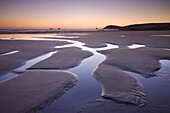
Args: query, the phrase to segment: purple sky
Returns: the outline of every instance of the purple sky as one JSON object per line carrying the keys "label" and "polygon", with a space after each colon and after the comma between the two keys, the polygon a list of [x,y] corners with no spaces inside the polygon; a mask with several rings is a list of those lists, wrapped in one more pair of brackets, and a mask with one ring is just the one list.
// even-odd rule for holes
{"label": "purple sky", "polygon": [[0,28],[6,27],[21,28],[46,28],[50,27],[73,28],[93,28],[97,27],[101,28],[109,24],[121,25],[125,25],[137,23],[164,22],[170,22],[170,0],[0,0]]}

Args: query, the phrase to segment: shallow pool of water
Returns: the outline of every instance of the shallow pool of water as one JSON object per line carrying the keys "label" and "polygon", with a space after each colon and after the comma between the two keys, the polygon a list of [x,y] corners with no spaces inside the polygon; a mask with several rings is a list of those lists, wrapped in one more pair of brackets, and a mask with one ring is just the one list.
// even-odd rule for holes
{"label": "shallow pool of water", "polygon": [[[134,106],[126,104],[122,104],[114,102],[109,101],[105,101],[101,96],[101,88],[99,84],[93,77],[92,73],[95,68],[106,58],[105,56],[97,52],[97,51],[110,49],[115,49],[119,47],[116,45],[107,44],[107,47],[99,48],[91,48],[84,46],[86,44],[78,41],[67,40],[63,39],[56,39],[54,40],[61,41],[66,41],[72,43],[67,45],[61,46],[57,46],[54,48],[78,47],[82,49],[82,50],[86,50],[92,52],[93,56],[83,60],[79,66],[72,68],[67,71],[69,71],[76,74],[79,78],[78,81],[75,86],[66,92],[62,97],[58,99],[53,101],[50,105],[45,108],[44,110],[38,111],[38,113],[70,113],[76,111],[80,106],[89,109],[88,113],[92,111],[91,110],[95,108],[95,110],[94,111],[98,113],[99,108],[105,109],[107,111],[107,108],[112,109],[106,113],[114,113],[112,112],[118,113],[122,112],[127,113],[133,113],[130,111],[137,110],[141,110],[137,113],[152,113],[150,112],[159,113],[168,113],[170,112],[169,108],[170,104],[170,90],[168,89],[170,86],[170,81],[161,76],[166,72],[169,72],[170,67],[169,69],[170,64],[165,61],[160,61],[160,64],[161,62],[163,68],[158,73],[161,75],[157,77],[147,78],[145,78],[142,76],[138,74],[132,72],[124,71],[127,73],[136,78],[143,84],[145,92],[148,98],[148,105],[145,106],[141,108]],[[26,62],[26,64],[14,70],[14,72],[20,72],[24,71],[28,68],[39,62],[44,60],[56,53],[57,55],[57,51],[54,51]],[[5,78],[0,78],[0,82],[8,80],[18,76],[17,74],[13,73],[9,73],[5,76],[1,76]],[[135,44],[128,46],[131,49],[139,48],[141,47],[145,47],[145,45]],[[96,106],[100,106],[98,107],[94,107],[92,106],[97,102],[99,102],[104,103],[102,104]],[[103,106],[105,102],[107,106],[105,107],[103,107]],[[89,101],[93,101],[94,103],[90,103],[89,105]],[[83,103],[88,103],[87,105]],[[91,109],[89,106],[91,106],[92,105]]]}
{"label": "shallow pool of water", "polygon": [[161,37],[170,37],[170,35],[151,35],[149,36]]}
{"label": "shallow pool of water", "polygon": [[0,39],[7,40],[42,40],[55,41],[55,39],[60,38],[77,38],[79,37],[69,36],[69,37],[64,35],[60,35],[55,33],[48,33],[46,34],[0,34]]}
{"label": "shallow pool of water", "polygon": [[40,62],[52,56],[54,54],[58,52],[56,51],[52,51],[54,52],[50,52],[35,58],[30,60],[26,61],[24,65],[20,67],[13,70],[12,71],[5,74],[0,77],[0,83],[2,83],[14,78],[20,75],[16,73],[22,73],[23,72],[28,68],[38,63],[39,62]]}
{"label": "shallow pool of water", "polygon": [[130,49],[134,49],[144,47],[146,47],[146,45],[137,44],[133,44],[127,47]]}
{"label": "shallow pool of water", "polygon": [[144,88],[144,92],[146,93],[148,100],[148,105],[145,106],[141,108],[140,109],[146,112],[143,113],[149,113],[153,111],[155,111],[155,113],[170,113],[170,108],[169,110],[170,102],[170,89],[169,91],[170,85],[170,81],[167,77],[167,76],[170,77],[170,72],[167,70],[170,70],[170,61],[168,60],[160,60],[160,61],[162,68],[157,72],[159,75],[154,77],[148,78],[143,77],[143,76],[133,72],[125,71],[124,72],[129,74],[129,75],[134,77],[142,84]]}
{"label": "shallow pool of water", "polygon": [[12,51],[5,53],[1,54],[0,56],[4,56],[14,54],[20,52],[17,50],[13,51]]}
{"label": "shallow pool of water", "polygon": [[[71,41],[60,39],[62,41],[67,41],[75,44],[72,44],[64,46],[65,47],[72,46],[81,48],[82,50],[86,50],[92,52],[93,54],[94,55],[82,61],[80,65],[76,67],[67,70],[77,75],[79,79],[78,80],[75,86],[68,91],[60,98],[56,100],[48,106],[43,110],[42,110],[37,113],[51,113],[55,112],[64,113],[71,113],[72,111],[74,112],[78,106],[82,103],[102,98],[101,95],[101,89],[99,83],[93,77],[92,73],[95,68],[103,61],[106,59],[105,55],[99,53],[96,51],[111,49],[118,48],[118,46],[116,45],[107,44],[107,47],[99,48],[95,48],[95,49],[84,46],[86,44],[81,42],[75,41]],[[57,46],[54,48],[61,48],[61,46]]]}
{"label": "shallow pool of water", "polygon": [[166,79],[170,80],[170,60],[161,60],[159,61],[161,64],[162,69],[161,67],[161,69],[157,71],[158,75],[163,78]]}

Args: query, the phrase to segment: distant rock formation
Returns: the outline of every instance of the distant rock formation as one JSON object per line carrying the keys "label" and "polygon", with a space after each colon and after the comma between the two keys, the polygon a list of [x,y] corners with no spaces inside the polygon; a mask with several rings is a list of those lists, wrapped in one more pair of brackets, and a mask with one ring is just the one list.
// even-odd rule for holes
{"label": "distant rock formation", "polygon": [[126,26],[120,27],[122,26],[110,25],[109,25],[103,28],[104,29],[112,29],[125,30],[129,30],[136,31],[145,30],[143,31],[148,30],[170,30],[170,23],[146,23],[142,24],[134,24]]}
{"label": "distant rock formation", "polygon": [[54,28],[49,28],[49,30],[54,30]]}
{"label": "distant rock formation", "polygon": [[109,25],[103,28],[104,29],[120,29],[122,27],[114,25],[113,25]]}

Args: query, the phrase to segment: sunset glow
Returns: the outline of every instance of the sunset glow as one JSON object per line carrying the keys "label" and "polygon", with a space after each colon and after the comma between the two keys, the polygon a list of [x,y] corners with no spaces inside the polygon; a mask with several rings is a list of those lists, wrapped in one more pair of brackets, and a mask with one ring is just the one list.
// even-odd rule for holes
{"label": "sunset glow", "polygon": [[51,27],[56,28],[60,27],[61,28],[97,28],[95,27],[102,28],[109,24],[120,25],[120,26],[138,23],[145,23],[166,22],[170,22],[170,17],[169,13],[170,9],[170,0],[106,0],[50,0],[0,0],[0,28],[47,28]]}

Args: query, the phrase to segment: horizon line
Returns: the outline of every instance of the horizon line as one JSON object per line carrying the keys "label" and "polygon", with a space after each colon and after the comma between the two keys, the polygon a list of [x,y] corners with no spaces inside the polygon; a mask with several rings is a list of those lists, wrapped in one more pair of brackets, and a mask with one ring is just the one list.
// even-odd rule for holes
{"label": "horizon line", "polygon": [[85,28],[81,27],[71,27],[73,28],[69,27],[51,27],[53,26],[49,27],[0,27],[0,29],[50,29],[51,28],[56,30],[57,29],[97,29],[95,28],[100,29],[102,29],[107,26],[109,25],[113,25],[123,27],[131,25],[142,24],[153,24],[166,23],[170,23],[170,21],[165,21],[167,22],[147,22],[135,23],[123,25],[113,24],[108,24],[102,27],[83,27]]}

